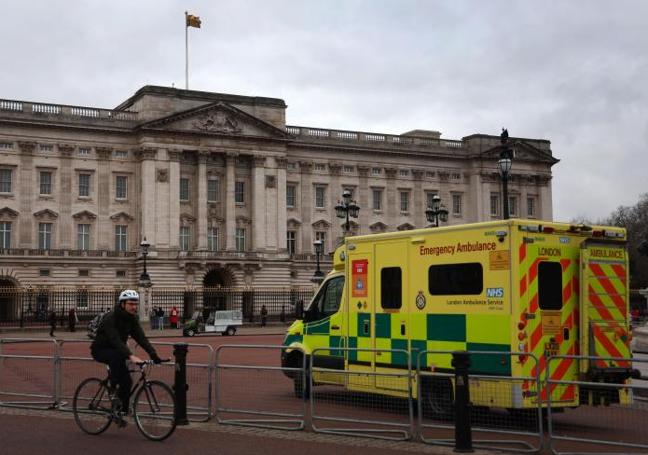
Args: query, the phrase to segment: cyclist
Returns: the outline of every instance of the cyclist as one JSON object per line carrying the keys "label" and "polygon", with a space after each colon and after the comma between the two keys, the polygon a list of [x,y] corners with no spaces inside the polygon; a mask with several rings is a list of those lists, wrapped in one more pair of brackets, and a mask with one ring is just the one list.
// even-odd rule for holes
{"label": "cyclist", "polygon": [[137,317],[139,300],[139,294],[134,290],[124,290],[119,296],[117,306],[103,318],[91,347],[91,355],[97,361],[109,365],[111,387],[118,387],[118,395],[122,404],[121,414],[128,414],[129,399],[132,382],[126,360],[134,363],[143,362],[138,356],[133,355],[126,343],[130,335],[144,350],[156,364],[163,362],[145,335]]}

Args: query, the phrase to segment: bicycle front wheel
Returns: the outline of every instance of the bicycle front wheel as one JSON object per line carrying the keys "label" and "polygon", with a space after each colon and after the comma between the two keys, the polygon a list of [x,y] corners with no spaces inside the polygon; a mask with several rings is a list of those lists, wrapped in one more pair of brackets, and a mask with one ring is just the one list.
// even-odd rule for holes
{"label": "bicycle front wheel", "polygon": [[97,435],[105,431],[110,425],[112,421],[111,414],[111,408],[112,404],[106,387],[104,382],[97,378],[88,378],[79,385],[76,390],[73,399],[73,411],[75,420],[80,429],[86,433],[93,435]]}
{"label": "bicycle front wheel", "polygon": [[150,440],[161,441],[165,439],[171,435],[175,429],[176,425],[174,414],[175,408],[175,401],[174,394],[170,387],[162,382],[153,380],[145,382],[137,391],[133,400],[133,406],[134,418],[137,426],[144,436]]}

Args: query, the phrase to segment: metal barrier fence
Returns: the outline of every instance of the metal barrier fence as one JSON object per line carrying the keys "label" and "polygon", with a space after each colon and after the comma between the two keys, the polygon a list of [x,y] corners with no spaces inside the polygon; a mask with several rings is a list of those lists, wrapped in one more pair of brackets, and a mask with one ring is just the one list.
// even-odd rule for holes
{"label": "metal barrier fence", "polygon": [[[0,406],[19,407],[35,409],[52,409],[58,406],[58,397],[57,392],[59,388],[57,372],[58,364],[57,344],[54,340],[32,339],[0,339]],[[29,346],[27,351],[22,350],[25,346]]]}
{"label": "metal barrier fence", "polygon": [[[207,344],[190,344],[187,372],[189,416],[192,420],[209,420],[214,414],[218,423],[301,431],[309,426],[316,432],[399,440],[418,436],[424,443],[453,445],[456,374],[437,368],[448,364],[452,351],[422,351],[416,358],[417,370],[412,371],[411,354],[404,350],[341,348],[316,349],[309,358],[300,348],[301,366],[289,368],[277,366],[283,346],[241,345],[224,345],[215,350]],[[648,414],[648,376],[622,383],[578,381],[551,378],[550,373],[566,368],[564,362],[581,363],[594,358],[579,356],[556,356],[541,364],[533,354],[483,351],[469,351],[475,372],[467,374],[471,397],[471,424],[475,448],[529,452],[540,452],[546,442],[554,454],[577,453],[603,453],[612,450],[648,452],[648,437],[643,424]],[[70,411],[73,394],[78,384],[88,376],[105,377],[106,367],[89,358],[89,340],[14,339],[0,339],[0,406]],[[521,366],[515,362],[524,362],[525,371],[541,371],[544,376],[512,377],[505,374],[485,374],[483,365]],[[625,362],[624,369],[648,372],[648,359],[595,358],[599,361]],[[173,364],[151,370],[154,376],[169,384],[174,382]],[[172,357],[173,343],[154,342],[161,357]],[[543,410],[548,424],[548,433],[543,440]],[[556,403],[554,398],[568,395],[573,399]],[[399,364],[403,369],[382,368],[381,363],[388,365]],[[418,419],[414,419],[414,399],[418,399]],[[295,397],[306,390],[305,400]],[[347,367],[338,370],[333,365]]]}
{"label": "metal barrier fence", "polygon": [[[624,449],[642,449],[641,453],[648,453],[648,437],[645,426],[648,409],[648,383],[644,381],[634,381],[623,384],[604,382],[572,381],[552,379],[549,373],[562,364],[570,361],[578,363],[595,359],[587,356],[553,356],[548,359],[547,365],[545,383],[548,388],[558,395],[577,393],[580,403],[577,408],[558,413],[552,403],[552,393],[548,393],[548,434],[553,454],[576,453],[590,454],[607,453],[615,449],[624,448],[622,453],[630,453]],[[611,361],[632,368],[641,364],[644,371],[648,365],[648,359],[628,359],[595,357],[597,361],[607,362]]]}
{"label": "metal barrier fence", "polygon": [[[217,423],[289,430],[303,430],[306,426],[306,400],[295,398],[293,384],[288,376],[300,378],[303,385],[305,380],[305,368],[288,368],[275,365],[284,346],[244,345],[223,345],[217,348],[215,356],[216,380],[216,407],[215,414]],[[265,355],[257,355],[251,350],[276,351],[271,358]],[[302,357],[301,365],[305,365],[304,352],[299,349],[291,349],[301,353]]]}
{"label": "metal barrier fence", "polygon": [[[149,306],[163,309],[167,321],[173,307],[178,311],[180,321],[186,321],[195,311],[224,310],[242,310],[244,321],[250,323],[262,323],[262,317],[264,312],[266,321],[292,321],[297,317],[298,303],[307,303],[313,295],[312,287],[300,288],[261,289],[249,288],[214,288],[192,289],[173,288],[169,289],[152,287],[150,291],[150,299]],[[83,325],[99,313],[112,309],[122,289],[82,288],[62,288],[44,287],[40,288],[0,287],[0,327],[44,327],[49,325],[52,312],[58,328],[68,328],[78,318],[79,324]]]}
{"label": "metal barrier fence", "polygon": [[[410,356],[405,350],[347,348],[318,348],[311,353],[308,373],[311,407],[311,427],[316,432],[349,435],[392,440],[407,440],[412,438],[415,431],[413,414],[411,370]],[[333,357],[350,359],[349,368],[344,370],[327,368],[324,358],[331,359]],[[396,361],[403,362],[403,372],[397,372],[392,369],[380,368],[380,363],[389,364]],[[385,395],[375,394],[376,389],[381,390]]]}
{"label": "metal barrier fence", "polygon": [[[212,401],[213,381],[214,349],[208,344],[187,343],[188,351],[186,371],[188,388],[187,393],[187,418],[191,421],[208,421],[213,415],[212,411],[213,399]],[[150,375],[151,379],[157,379],[173,386],[175,378],[175,363],[161,365],[151,370]],[[173,362],[173,342],[161,342],[153,341],[152,344],[161,358],[170,358]],[[136,345],[134,352],[141,348]]]}
{"label": "metal barrier fence", "polygon": [[[541,402],[536,398],[535,404],[523,406],[523,396],[538,396],[537,392],[540,388],[539,375],[525,377],[505,375],[495,373],[485,374],[479,370],[497,371],[512,366],[514,362],[524,362],[531,372],[538,363],[537,358],[529,353],[495,352],[490,351],[467,351],[472,367],[478,373],[468,372],[470,396],[470,425],[473,436],[473,447],[478,448],[505,451],[513,451],[517,453],[536,452],[542,448],[543,438]],[[417,358],[416,386],[418,402],[418,423],[419,437],[424,443],[449,446],[455,445],[455,417],[454,391],[456,386],[454,374],[442,371],[435,371],[434,364],[450,365],[453,351],[441,350],[420,351]]]}

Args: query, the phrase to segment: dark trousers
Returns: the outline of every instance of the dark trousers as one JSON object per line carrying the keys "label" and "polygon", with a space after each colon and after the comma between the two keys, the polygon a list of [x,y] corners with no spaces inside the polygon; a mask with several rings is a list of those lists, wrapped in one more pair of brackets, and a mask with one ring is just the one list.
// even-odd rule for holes
{"label": "dark trousers", "polygon": [[50,324],[50,336],[54,336],[54,332],[56,328],[56,324]]}
{"label": "dark trousers", "polygon": [[94,359],[109,366],[110,370],[110,381],[113,386],[119,385],[118,394],[122,404],[122,410],[128,412],[128,406],[132,381],[126,362],[126,358],[118,350],[109,348],[92,350],[91,354]]}

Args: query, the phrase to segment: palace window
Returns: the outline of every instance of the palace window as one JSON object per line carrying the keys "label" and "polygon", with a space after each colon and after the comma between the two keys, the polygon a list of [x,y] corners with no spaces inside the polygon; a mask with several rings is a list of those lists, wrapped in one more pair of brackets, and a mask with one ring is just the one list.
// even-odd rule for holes
{"label": "palace window", "polygon": [[89,197],[90,195],[90,183],[91,175],[89,174],[79,174],[79,186],[78,191],[79,193],[79,197]]}
{"label": "palace window", "polygon": [[0,169],[0,193],[12,193],[12,169]]}
{"label": "palace window", "polygon": [[291,230],[287,230],[287,251],[290,256],[295,255],[296,253],[296,231]]}
{"label": "palace window", "polygon": [[215,178],[210,178],[207,183],[207,198],[208,202],[216,202],[220,200],[219,180]]}
{"label": "palace window", "polygon": [[215,251],[219,250],[219,229],[216,227],[210,227],[207,234],[208,236],[208,249],[211,251]]}
{"label": "palace window", "polygon": [[40,171],[40,195],[52,195],[52,172],[48,171]]}
{"label": "palace window", "polygon": [[181,226],[180,229],[179,237],[180,247],[182,251],[188,251],[190,247],[190,227],[188,226]]}
{"label": "palace window", "polygon": [[292,208],[296,207],[296,185],[287,185],[286,188],[286,205],[288,208]]}
{"label": "palace window", "polygon": [[242,228],[236,228],[235,238],[236,244],[236,251],[240,252],[244,252],[246,249],[246,229]]}
{"label": "palace window", "polygon": [[190,196],[189,189],[189,179],[187,178],[180,178],[180,180],[179,197],[181,201],[188,201]]}
{"label": "palace window", "polygon": [[240,181],[236,181],[235,184],[235,203],[242,204],[246,203],[245,202],[245,182]]}
{"label": "palace window", "polygon": [[11,248],[11,238],[12,222],[0,222],[0,248],[5,249]]}
{"label": "palace window", "polygon": [[321,209],[325,208],[325,195],[326,187],[324,186],[315,186],[315,208]]}
{"label": "palace window", "polygon": [[372,190],[373,200],[373,210],[379,211],[382,210],[382,195],[383,191],[380,189],[374,189]]}
{"label": "palace window", "polygon": [[52,245],[52,223],[39,223],[38,233],[39,239],[39,249],[46,250],[51,249]]}
{"label": "palace window", "polygon": [[115,198],[118,199],[126,199],[127,197],[127,177],[125,176],[116,176],[115,187]]}
{"label": "palace window", "polygon": [[77,224],[77,250],[90,250],[90,224]]}
{"label": "palace window", "polygon": [[115,225],[115,251],[127,251],[128,248],[127,243],[127,225]]}

